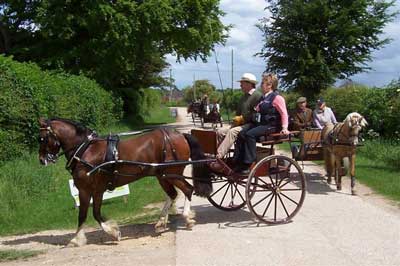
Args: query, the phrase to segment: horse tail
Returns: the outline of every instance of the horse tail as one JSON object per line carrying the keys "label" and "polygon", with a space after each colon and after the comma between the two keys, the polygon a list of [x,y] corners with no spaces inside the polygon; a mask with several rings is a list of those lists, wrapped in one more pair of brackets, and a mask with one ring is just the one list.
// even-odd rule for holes
{"label": "horse tail", "polygon": [[[192,173],[195,195],[203,197],[208,197],[212,191],[211,172],[208,167],[202,164],[192,164]],[[191,160],[196,160],[207,159],[203,152],[198,142],[192,135],[188,134],[184,134],[185,137],[189,145],[191,154],[190,156]]]}

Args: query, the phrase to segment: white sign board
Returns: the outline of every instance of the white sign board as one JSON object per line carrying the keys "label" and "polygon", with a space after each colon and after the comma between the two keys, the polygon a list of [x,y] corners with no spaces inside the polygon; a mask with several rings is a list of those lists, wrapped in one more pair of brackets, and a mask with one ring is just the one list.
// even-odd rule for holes
{"label": "white sign board", "polygon": [[[130,192],[128,184],[123,186],[117,187],[112,191],[106,191],[103,195],[103,200],[128,195]],[[69,179],[69,182],[70,192],[73,198],[74,198],[75,204],[76,207],[80,206],[79,197],[79,192],[77,188],[76,188],[74,184],[73,179]],[[91,197],[90,203],[92,203],[92,199]]]}

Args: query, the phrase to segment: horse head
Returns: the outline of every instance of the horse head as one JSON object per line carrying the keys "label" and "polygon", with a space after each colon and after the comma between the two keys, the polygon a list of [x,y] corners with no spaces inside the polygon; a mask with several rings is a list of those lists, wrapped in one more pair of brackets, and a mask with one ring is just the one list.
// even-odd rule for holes
{"label": "horse head", "polygon": [[362,128],[366,127],[368,124],[364,117],[358,113],[354,112],[349,114],[348,114],[344,121],[344,126],[348,127],[349,133],[349,140],[350,144],[355,146],[358,144],[359,138],[359,134]]}
{"label": "horse head", "polygon": [[85,139],[88,134],[92,133],[92,131],[75,122],[64,119],[48,119],[40,118],[39,121],[40,128],[39,129],[39,159],[40,163],[47,166],[48,163],[55,163],[60,155],[60,150],[63,149],[65,153],[73,151],[76,146],[80,144]]}

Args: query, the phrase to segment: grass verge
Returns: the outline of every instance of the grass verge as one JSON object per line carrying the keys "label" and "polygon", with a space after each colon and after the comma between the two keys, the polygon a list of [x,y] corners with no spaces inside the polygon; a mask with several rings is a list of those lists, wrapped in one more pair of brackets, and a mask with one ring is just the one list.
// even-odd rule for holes
{"label": "grass verge", "polygon": [[0,250],[0,262],[12,261],[13,260],[25,259],[36,256],[43,253],[42,251],[26,250],[16,250],[12,249],[10,250]]}
{"label": "grass verge", "polygon": [[[69,191],[68,180],[72,176],[64,169],[66,161],[62,158],[55,164],[45,167],[39,165],[37,152],[24,154],[19,159],[3,163],[0,168],[0,235],[5,235],[29,233],[44,230],[66,228],[76,228],[77,224],[78,210],[74,208],[74,203]],[[127,198],[127,204],[121,197],[104,201],[102,210],[103,216],[119,221],[128,220],[132,222],[148,222],[154,220],[154,215],[139,217],[141,213],[149,211],[143,207],[149,204],[162,201],[165,196],[155,177],[146,177],[138,181],[130,184],[130,194]],[[173,121],[167,108],[154,110],[152,117],[147,118],[145,122],[150,124]],[[120,132],[139,129],[147,125],[131,126],[128,121],[123,121],[108,130],[112,132]],[[89,209],[87,224],[92,225],[97,225]]]}

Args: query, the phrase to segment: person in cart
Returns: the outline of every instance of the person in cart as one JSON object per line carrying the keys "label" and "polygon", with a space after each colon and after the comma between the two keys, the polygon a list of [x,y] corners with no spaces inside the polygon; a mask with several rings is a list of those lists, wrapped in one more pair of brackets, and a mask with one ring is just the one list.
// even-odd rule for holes
{"label": "person in cart", "polygon": [[311,109],[307,107],[307,98],[305,97],[299,97],[297,100],[297,107],[292,116],[293,120],[293,125],[292,123],[293,130],[304,130],[312,127],[313,119],[313,113]]}
{"label": "person in cart", "polygon": [[217,135],[218,140],[220,144],[217,149],[217,158],[224,158],[236,140],[238,135],[241,130],[250,128],[252,124],[251,123],[252,118],[255,112],[255,108],[259,101],[262,95],[260,91],[256,89],[257,80],[254,74],[250,73],[244,73],[239,81],[243,94],[240,100],[236,111],[236,115],[233,119],[233,125],[228,129],[222,129],[218,130]]}
{"label": "person in cart", "polygon": [[239,135],[237,149],[235,149],[235,160],[242,163],[234,170],[244,175],[248,174],[250,171],[250,167],[256,160],[256,142],[258,138],[267,134],[280,132],[285,135],[289,134],[288,127],[288,112],[287,112],[285,99],[277,92],[278,84],[278,79],[276,75],[271,73],[264,73],[262,77],[262,82],[261,86],[263,95],[259,103],[254,108],[256,112],[251,126],[247,129],[242,130]]}

